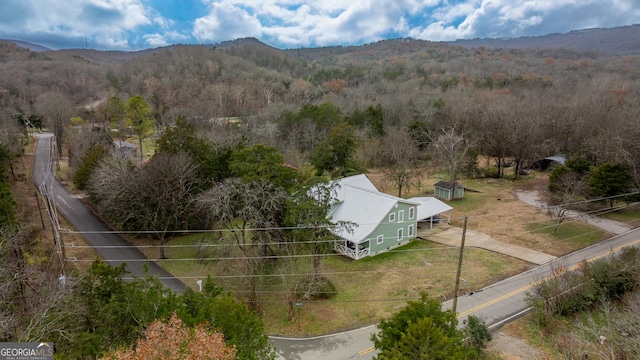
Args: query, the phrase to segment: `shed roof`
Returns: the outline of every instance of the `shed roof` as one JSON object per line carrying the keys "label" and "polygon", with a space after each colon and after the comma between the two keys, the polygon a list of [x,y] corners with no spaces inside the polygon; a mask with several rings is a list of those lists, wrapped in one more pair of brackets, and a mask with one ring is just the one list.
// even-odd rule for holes
{"label": "shed roof", "polygon": [[452,207],[434,197],[416,197],[408,199],[408,200],[419,204],[417,210],[417,220],[419,221],[424,220],[453,209]]}
{"label": "shed roof", "polygon": [[556,163],[564,166],[566,162],[566,155],[555,155],[551,156],[537,160],[528,167],[534,169],[543,171],[548,169],[552,167]]}
{"label": "shed roof", "polygon": [[[450,189],[452,188],[451,183],[450,181],[441,181],[443,180],[439,181],[435,184],[433,185],[436,187],[448,189]],[[455,187],[463,187],[461,184],[456,182],[455,185]]]}
{"label": "shed roof", "polygon": [[545,160],[548,160],[558,162],[559,164],[564,166],[566,162],[566,157],[563,155],[557,155],[555,156],[550,156],[545,158]]}
{"label": "shed roof", "polygon": [[134,144],[129,142],[120,140],[116,140],[115,142],[114,140],[114,144],[116,148],[116,149],[127,148],[138,148]]}

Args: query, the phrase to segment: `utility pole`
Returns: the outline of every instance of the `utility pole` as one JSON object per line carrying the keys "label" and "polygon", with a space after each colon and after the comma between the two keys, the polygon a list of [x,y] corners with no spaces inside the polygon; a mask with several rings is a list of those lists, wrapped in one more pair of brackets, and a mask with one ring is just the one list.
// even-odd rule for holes
{"label": "utility pole", "polygon": [[458,294],[460,282],[460,278],[463,260],[465,241],[467,226],[467,221],[468,219],[465,215],[460,249],[458,266],[457,269],[455,285],[454,295],[452,307],[453,312],[457,314],[457,306]]}
{"label": "utility pole", "polygon": [[45,225],[44,221],[41,207],[39,197],[38,199],[38,195],[36,191],[34,191],[34,193],[38,206],[39,213],[41,221],[43,231],[45,229]]}

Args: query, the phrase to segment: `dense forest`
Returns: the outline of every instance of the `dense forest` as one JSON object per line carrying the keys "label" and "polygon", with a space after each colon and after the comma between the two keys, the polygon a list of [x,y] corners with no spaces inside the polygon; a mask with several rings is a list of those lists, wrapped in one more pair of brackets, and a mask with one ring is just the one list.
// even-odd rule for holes
{"label": "dense forest", "polygon": [[[398,144],[394,137],[420,139],[454,127],[478,153],[490,155],[499,167],[503,158],[514,158],[523,165],[537,158],[556,154],[579,155],[596,165],[608,162],[626,163],[636,181],[640,176],[638,138],[638,58],[559,49],[506,49],[470,48],[415,40],[388,40],[360,47],[278,50],[255,41],[217,48],[210,46],[177,46],[134,53],[100,52],[89,50],[34,52],[4,42],[1,49],[0,106],[12,113],[37,114],[46,119],[51,106],[67,103],[68,117],[79,116],[90,122],[99,123],[101,110],[112,95],[124,100],[133,96],[141,96],[150,104],[155,122],[161,127],[171,123],[180,115],[203,128],[211,138],[228,138],[228,126],[221,126],[219,119],[233,117],[243,121],[233,130],[251,144],[260,143],[276,147],[290,165],[299,166],[309,160],[308,147],[325,139],[334,123],[311,118],[298,112],[304,105],[333,107],[340,119],[350,117],[359,139],[358,158],[364,166],[376,167],[392,161],[389,154],[379,153]],[[381,112],[381,119],[370,119],[369,113]],[[291,114],[300,115],[293,121]]]}
{"label": "dense forest", "polygon": [[[108,351],[99,344],[112,341],[120,350],[131,347],[148,322],[180,318],[190,327],[210,318],[218,303],[262,325],[244,312],[260,309],[260,285],[255,279],[262,273],[308,273],[307,279],[281,279],[291,321],[297,299],[330,296],[332,289],[321,276],[322,255],[331,251],[329,226],[350,226],[331,223],[325,216],[331,205],[326,180],[377,168],[395,185],[399,196],[419,170],[427,166],[445,170],[449,177],[520,177],[534,160],[563,153],[572,161],[552,174],[550,189],[561,203],[585,197],[602,197],[633,192],[640,180],[640,57],[565,49],[464,47],[460,45],[407,39],[387,40],[361,46],[279,50],[249,38],[213,46],[174,46],[136,52],[104,52],[89,50],[31,51],[0,40],[0,120],[2,124],[0,155],[3,164],[1,204],[9,215],[1,218],[3,259],[22,272],[24,260],[17,250],[30,234],[16,230],[15,202],[7,190],[14,159],[21,155],[31,129],[45,127],[56,135],[58,157],[67,156],[75,190],[87,191],[96,210],[119,229],[133,231],[154,230],[154,240],[164,245],[174,231],[194,229],[225,229],[217,235],[199,243],[199,258],[232,257],[237,260],[224,271],[238,275],[234,291],[241,292],[248,308],[227,298],[211,284],[208,294],[169,296],[151,278],[129,284],[115,280],[121,273],[97,262],[77,283],[82,292],[65,292],[51,307],[70,330],[60,327],[50,329],[57,340],[74,344],[68,350],[78,356],[99,356]],[[254,348],[233,337],[240,330],[224,322],[216,327],[238,351],[257,352],[256,358],[271,358],[274,354],[259,333]],[[154,315],[134,307],[144,321],[108,317],[121,304],[131,304],[146,296],[154,304]],[[2,303],[17,309],[29,296],[7,271],[0,273],[12,286],[2,288]],[[35,339],[25,321],[32,314],[25,310],[1,333],[2,339]],[[137,141],[138,154],[135,158],[118,156],[112,142],[116,139]],[[608,174],[620,174],[614,194],[601,184],[614,183]],[[127,324],[119,331],[110,331],[99,324]],[[205,303],[201,314],[188,306]],[[80,313],[85,319],[76,323],[68,319]],[[153,150],[146,152],[148,137],[153,139]],[[29,311],[45,311],[35,305]],[[211,242],[229,247],[210,247]]]}

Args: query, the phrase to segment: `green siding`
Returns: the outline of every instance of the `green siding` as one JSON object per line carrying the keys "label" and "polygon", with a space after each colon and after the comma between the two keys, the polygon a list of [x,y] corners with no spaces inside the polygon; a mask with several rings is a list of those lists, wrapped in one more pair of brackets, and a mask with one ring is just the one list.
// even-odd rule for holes
{"label": "green siding", "polygon": [[[398,203],[396,207],[387,214],[386,217],[369,236],[371,248],[370,249],[370,255],[373,256],[394,247],[408,243],[412,239],[416,237],[417,225],[416,215],[417,211],[416,206],[404,203]],[[414,218],[409,220],[409,208],[414,207]],[[403,237],[401,241],[398,240],[398,229],[402,227]],[[381,244],[377,244],[377,239],[379,235],[383,235],[383,241]],[[389,223],[389,214],[394,214],[395,221]],[[413,228],[413,235],[409,236],[409,228],[410,224]],[[401,212],[403,213],[404,221],[399,222],[399,217]]]}
{"label": "green siding", "polygon": [[[449,189],[437,187],[434,190],[434,196],[441,199],[448,200],[448,201],[452,200],[451,194],[451,190]],[[453,199],[459,199],[464,197],[464,187],[456,187],[454,190],[454,195]]]}

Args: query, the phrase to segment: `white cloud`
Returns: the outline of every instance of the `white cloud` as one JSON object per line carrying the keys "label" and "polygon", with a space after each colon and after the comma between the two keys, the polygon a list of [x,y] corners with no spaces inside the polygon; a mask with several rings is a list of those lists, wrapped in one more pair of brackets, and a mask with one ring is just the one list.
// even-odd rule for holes
{"label": "white cloud", "polygon": [[0,30],[3,34],[19,31],[25,34],[37,34],[55,36],[62,38],[89,38],[103,46],[123,48],[128,47],[125,34],[126,32],[151,23],[148,12],[141,0],[75,0],[53,1],[47,2],[46,6],[42,1],[34,0],[20,0],[28,13],[19,13],[23,20],[20,29],[13,29],[8,25],[1,25],[5,22],[0,23]]}
{"label": "white cloud", "polygon": [[436,5],[441,0],[407,0],[387,1],[365,0],[347,2],[338,0],[318,1],[287,0],[283,1],[272,0],[258,1],[236,0],[223,0],[219,1],[205,1],[209,6],[209,14],[196,20],[193,33],[197,39],[211,41],[225,40],[243,36],[254,36],[267,38],[280,44],[295,46],[342,44],[358,43],[381,39],[386,33],[393,32],[397,33],[406,31],[409,26],[406,17],[415,15],[425,7]]}
{"label": "white cloud", "polygon": [[161,47],[169,45],[169,43],[163,35],[155,33],[156,34],[147,34],[143,36],[143,37],[148,45],[152,47]]}
{"label": "white cloud", "polygon": [[[43,6],[44,0],[0,0],[2,4],[0,15],[0,38],[14,38],[26,40],[46,39],[43,44],[55,47],[84,46],[86,38],[95,48],[128,49],[149,46],[161,46],[178,42],[216,42],[252,36],[279,47],[322,46],[360,44],[390,37],[412,37],[422,39],[447,41],[461,38],[539,35],[591,27],[611,27],[638,23],[640,18],[639,0],[455,0],[202,0],[204,7],[182,0],[47,0],[47,6]],[[177,7],[188,10],[171,12]]]}
{"label": "white cloud", "polygon": [[450,5],[444,4],[431,14],[431,22],[421,25],[414,26],[409,32],[410,36],[423,39],[434,40],[453,40],[461,38],[480,37],[503,37],[541,35],[556,32],[567,32],[571,30],[593,27],[612,27],[637,23],[640,18],[640,9],[633,5],[638,0],[615,0],[611,2],[604,2],[600,0],[539,0],[535,1],[519,0],[469,0]]}
{"label": "white cloud", "polygon": [[29,24],[31,29],[43,31],[49,29],[56,28],[61,29],[63,33],[76,34],[82,34],[106,31],[117,33],[151,23],[147,13],[141,1],[135,0],[119,0],[105,1],[95,0],[91,1],[75,0],[66,0],[49,7],[38,6],[38,21],[34,21]]}
{"label": "white cloud", "polygon": [[250,14],[244,9],[229,2],[229,3],[222,2],[220,3],[212,3],[209,7],[209,15],[196,19],[194,25],[193,34],[196,39],[202,42],[216,42],[224,40],[231,40],[237,38],[256,36],[260,36],[262,27],[258,19]]}

